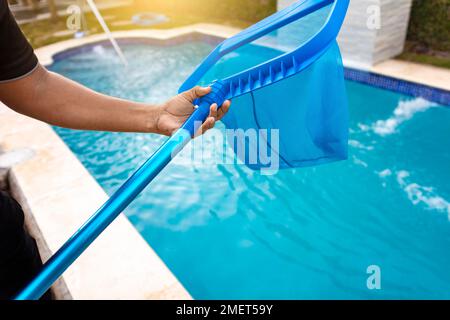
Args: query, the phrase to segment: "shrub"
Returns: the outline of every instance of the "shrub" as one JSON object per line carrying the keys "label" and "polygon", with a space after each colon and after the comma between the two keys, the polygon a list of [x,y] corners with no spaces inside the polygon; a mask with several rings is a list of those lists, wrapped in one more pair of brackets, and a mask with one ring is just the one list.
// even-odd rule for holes
{"label": "shrub", "polygon": [[408,33],[408,40],[415,42],[432,50],[443,51],[450,52],[450,0],[414,0],[413,5]]}

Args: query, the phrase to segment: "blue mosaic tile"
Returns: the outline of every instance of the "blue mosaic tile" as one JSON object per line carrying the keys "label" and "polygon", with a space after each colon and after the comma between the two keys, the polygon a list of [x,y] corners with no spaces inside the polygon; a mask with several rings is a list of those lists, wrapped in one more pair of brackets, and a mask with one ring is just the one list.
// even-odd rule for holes
{"label": "blue mosaic tile", "polygon": [[345,79],[362,83],[379,88],[393,91],[415,97],[421,97],[429,101],[437,103],[446,106],[450,106],[450,91],[445,90],[407,81],[360,70],[349,68],[345,68]]}

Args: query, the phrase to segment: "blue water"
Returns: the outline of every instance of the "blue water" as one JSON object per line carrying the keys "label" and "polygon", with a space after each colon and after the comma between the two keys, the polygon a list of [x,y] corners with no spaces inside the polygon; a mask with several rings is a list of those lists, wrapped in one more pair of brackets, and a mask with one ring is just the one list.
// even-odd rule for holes
{"label": "blue water", "polygon": [[[284,170],[273,176],[264,176],[241,165],[207,164],[193,166],[180,163],[172,163],[125,212],[128,218],[194,297],[204,299],[246,298],[327,299],[361,299],[450,298],[450,109],[418,99],[352,82],[347,83],[351,119],[349,160],[313,168]],[[168,47],[157,47],[145,45],[126,45],[124,51],[131,65],[126,70],[121,67],[110,48],[98,47],[54,63],[51,69],[99,91],[116,96],[148,102],[160,102],[175,94],[179,86],[212,47],[203,43],[191,43]],[[111,195],[141,163],[158,148],[165,138],[150,134],[129,134],[76,131],[54,128],[107,192]],[[379,266],[381,273],[381,290],[369,290],[367,286],[367,268],[371,265]],[[239,52],[240,58],[251,63],[269,53],[251,46],[248,51]]]}

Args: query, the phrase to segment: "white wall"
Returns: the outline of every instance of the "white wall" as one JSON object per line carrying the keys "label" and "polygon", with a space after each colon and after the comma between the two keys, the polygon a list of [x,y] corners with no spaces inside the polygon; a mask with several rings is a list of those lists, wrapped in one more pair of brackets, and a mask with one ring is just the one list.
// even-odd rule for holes
{"label": "white wall", "polygon": [[[403,51],[407,31],[412,0],[351,0],[349,10],[344,24],[338,39],[345,62],[348,65],[363,68],[369,67],[382,61],[395,57]],[[380,14],[380,29],[367,26],[373,21],[373,14],[378,6]],[[297,0],[278,0],[278,8],[279,10],[295,2]]]}

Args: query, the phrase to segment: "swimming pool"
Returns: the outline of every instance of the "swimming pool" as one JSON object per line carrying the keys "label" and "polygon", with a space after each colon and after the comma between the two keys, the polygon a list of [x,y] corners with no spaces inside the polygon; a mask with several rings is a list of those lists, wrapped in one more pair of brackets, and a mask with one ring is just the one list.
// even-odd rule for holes
{"label": "swimming pool", "polygon": [[[177,162],[170,165],[126,211],[126,215],[192,295],[199,299],[283,298],[288,299],[357,299],[450,298],[450,165],[450,109],[419,98],[414,98],[353,82],[347,82],[351,120],[349,160],[319,167],[284,170],[272,176],[264,176],[241,165],[207,164],[192,166]],[[125,44],[124,51],[131,65],[126,70],[121,67],[110,48],[97,45],[57,61],[49,68],[106,94],[147,102],[161,102],[175,94],[179,85],[213,47],[205,42],[193,42],[163,47],[140,44]],[[111,195],[120,185],[166,139],[155,135],[88,132],[54,128],[107,192]],[[369,290],[367,286],[367,268],[374,265],[381,269],[381,290]],[[264,49],[251,47],[248,51],[240,52],[241,58],[253,63],[255,52],[264,56]]]}

